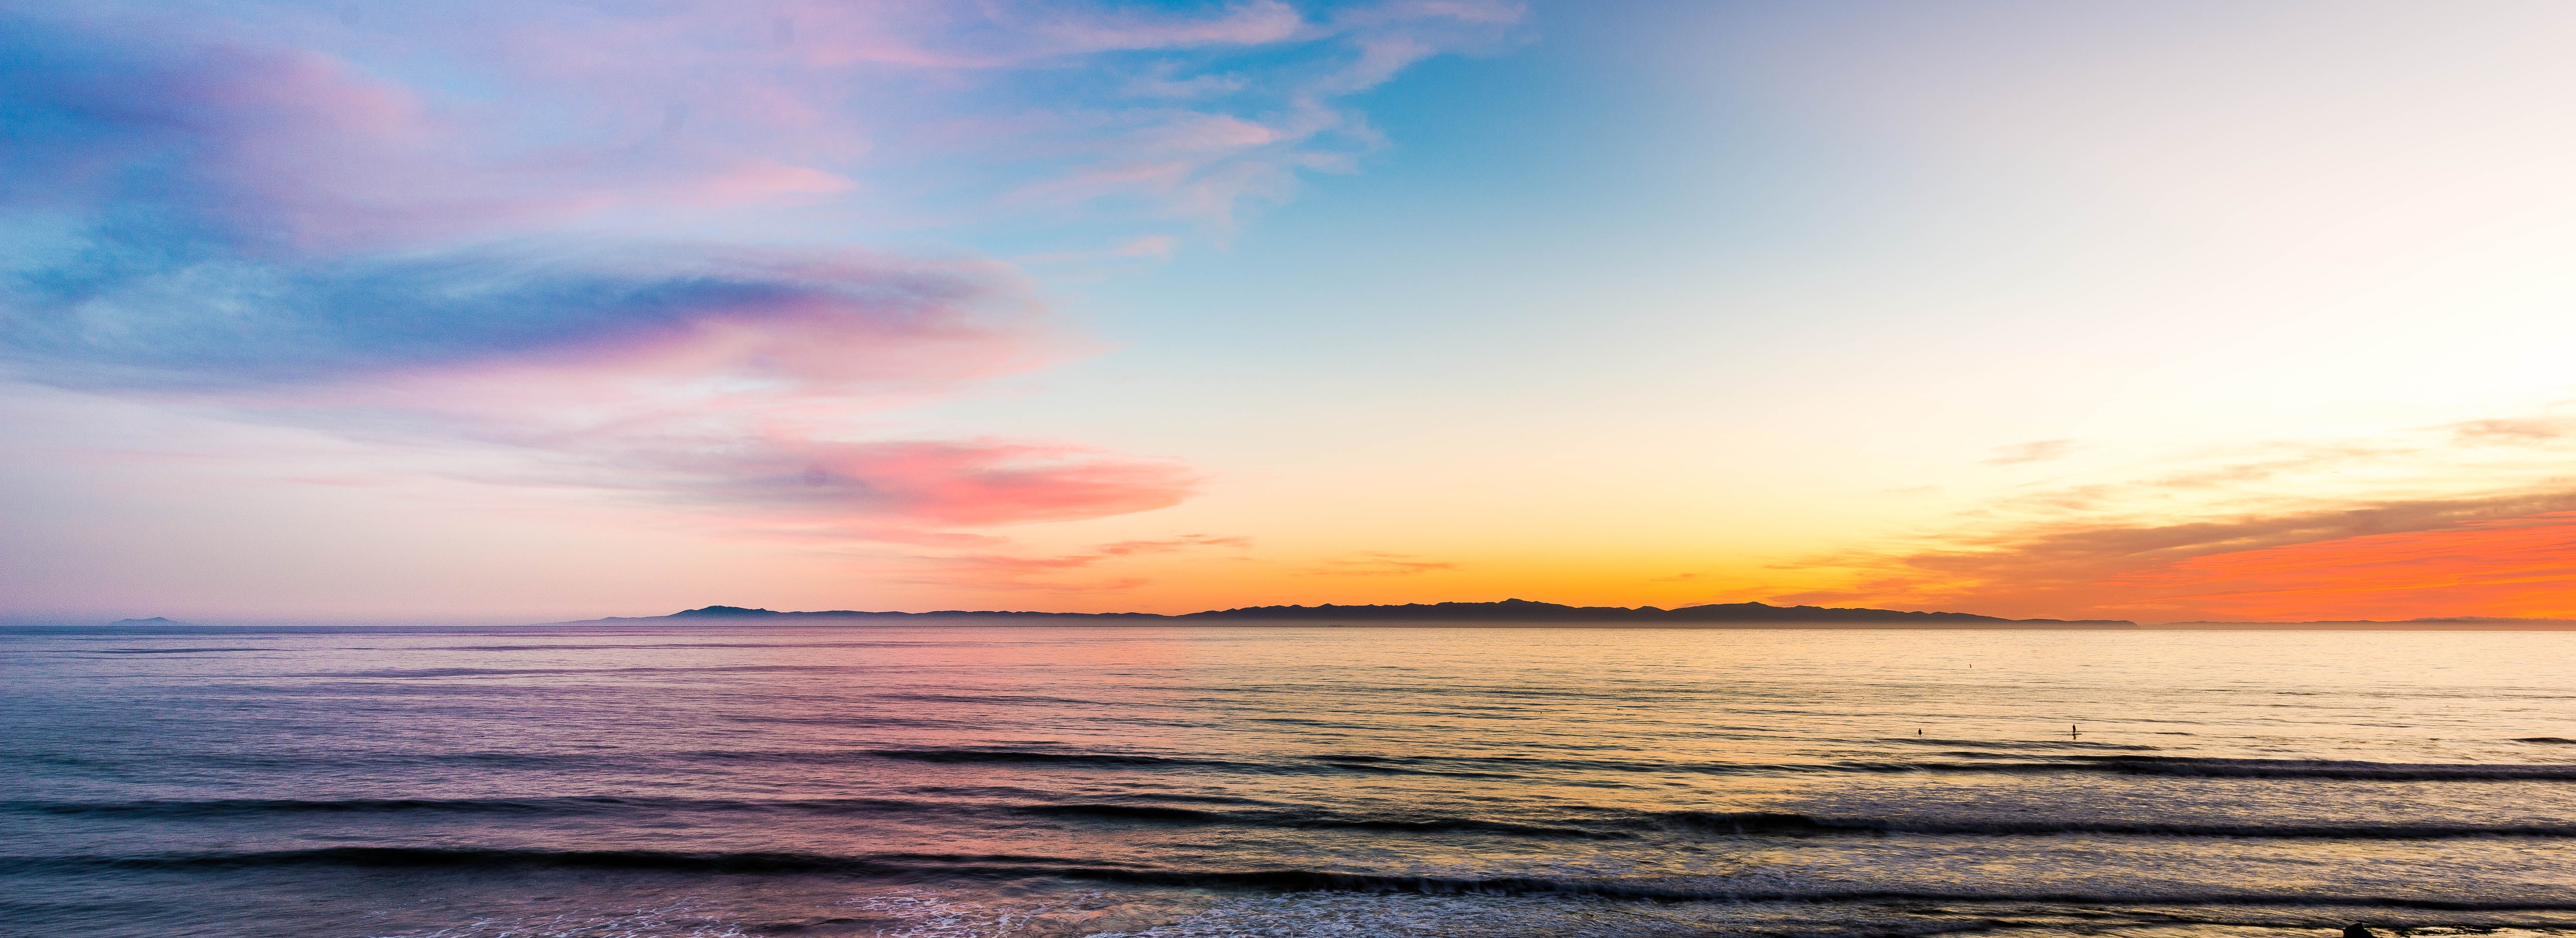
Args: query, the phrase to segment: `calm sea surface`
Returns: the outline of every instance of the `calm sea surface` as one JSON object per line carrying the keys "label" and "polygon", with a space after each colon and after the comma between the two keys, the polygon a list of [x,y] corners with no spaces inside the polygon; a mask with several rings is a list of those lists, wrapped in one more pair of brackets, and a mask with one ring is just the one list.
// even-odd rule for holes
{"label": "calm sea surface", "polygon": [[0,933],[53,936],[1390,935],[2323,934],[2354,921],[2391,929],[2576,929],[2576,633],[1893,631],[1470,628],[558,627],[508,630],[0,631]]}

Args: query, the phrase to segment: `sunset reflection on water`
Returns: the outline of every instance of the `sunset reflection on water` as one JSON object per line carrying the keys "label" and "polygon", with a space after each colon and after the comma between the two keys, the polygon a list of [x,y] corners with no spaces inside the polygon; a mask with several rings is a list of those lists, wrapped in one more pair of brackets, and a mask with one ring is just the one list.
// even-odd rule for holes
{"label": "sunset reflection on water", "polygon": [[2212,922],[2311,922],[2400,908],[2418,924],[2548,925],[2575,901],[2576,714],[2562,685],[2569,633],[2026,631],[1490,628],[695,627],[684,629],[333,630],[173,636],[94,632],[8,635],[23,670],[9,696],[10,834],[22,912],[78,924],[81,896],[148,887],[173,922],[291,897],[323,913],[278,933],[326,935],[352,915],[402,935],[455,927],[537,876],[569,910],[691,900],[722,922],[906,923],[905,914],[1040,918],[1066,928],[1173,928],[1199,935],[1289,897],[1327,917],[1336,903],[1469,902],[1529,934],[1752,928],[1785,911],[1865,929],[2079,913],[2143,923],[2180,909]]}

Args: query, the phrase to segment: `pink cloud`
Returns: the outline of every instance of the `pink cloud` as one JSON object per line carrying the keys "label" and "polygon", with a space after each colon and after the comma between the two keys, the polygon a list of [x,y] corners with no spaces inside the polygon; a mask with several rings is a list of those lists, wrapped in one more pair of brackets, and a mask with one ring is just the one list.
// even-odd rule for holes
{"label": "pink cloud", "polygon": [[1133,576],[1100,578],[1096,576],[1062,579],[1059,575],[1084,572],[1134,556],[1165,554],[1217,548],[1242,548],[1250,545],[1250,538],[1186,533],[1169,539],[1124,541],[1095,545],[1085,552],[1042,557],[1028,557],[995,553],[976,553],[917,559],[930,571],[917,581],[987,589],[1038,590],[1066,592],[1119,592],[1147,584],[1148,580]]}
{"label": "pink cloud", "polygon": [[[119,199],[132,165],[153,165],[173,175],[147,197],[176,204],[219,226],[240,243],[301,252],[336,252],[415,247],[459,239],[523,233],[610,210],[654,206],[728,207],[847,192],[856,185],[840,174],[722,145],[646,145],[616,140],[527,143],[516,120],[494,107],[434,103],[412,87],[384,79],[328,53],[253,42],[164,37],[118,53],[95,69],[57,73],[37,95],[109,131],[53,170],[57,199]],[[137,36],[154,37],[161,31],[144,26]]]}
{"label": "pink cloud", "polygon": [[[1063,358],[1079,344],[1057,333],[1014,271],[983,261],[926,261],[863,251],[795,252],[731,250],[664,261],[663,273],[704,271],[706,277],[737,277],[758,287],[733,300],[707,303],[703,311],[666,329],[609,337],[572,354],[549,354],[535,366],[579,381],[666,389],[742,402],[802,393],[888,393],[951,389],[964,381],[1029,370]],[[636,263],[654,264],[656,255],[647,254]]]}
{"label": "pink cloud", "polygon": [[1275,0],[1256,0],[1231,7],[1212,17],[1116,15],[1093,17],[1065,17],[1040,30],[1066,52],[1183,48],[1211,45],[1260,45],[1287,41],[1298,34],[1305,21],[1293,7]]}
{"label": "pink cloud", "polygon": [[183,187],[170,195],[195,202],[194,208],[233,222],[235,232],[307,249],[422,240],[508,223],[556,217],[600,203],[598,193],[532,192],[461,177],[456,168],[467,160],[453,127],[432,116],[408,89],[370,78],[332,57],[311,51],[213,46],[165,50],[167,58],[141,70],[76,82],[59,93],[88,107],[115,109],[126,136],[122,159],[148,158],[154,149],[185,152]]}
{"label": "pink cloud", "polygon": [[701,204],[717,206],[736,206],[759,203],[788,196],[836,194],[854,189],[856,184],[846,177],[807,167],[793,166],[763,160],[750,162],[702,181],[688,194]]}
{"label": "pink cloud", "polygon": [[[1331,97],[1378,82],[1420,56],[1471,46],[1520,15],[1504,4],[1395,4],[1310,15],[1281,0],[1251,0],[1174,13],[1092,4],[784,1],[756,7],[692,0],[643,7],[468,1],[461,7],[302,8],[184,7],[107,1],[25,13],[27,29],[8,37],[12,103],[35,115],[0,208],[86,219],[62,255],[142,259],[112,268],[37,272],[1,349],[26,379],[454,457],[450,476],[618,493],[780,538],[979,544],[972,529],[1153,510],[1189,496],[1198,477],[1184,465],[1050,441],[927,438],[890,427],[889,411],[1081,353],[1015,271],[988,261],[899,257],[850,245],[851,231],[1060,208],[1070,217],[1123,213],[1224,222],[1244,200],[1285,197],[1300,172],[1341,169],[1378,141]],[[1103,544],[1090,558],[1233,545],[1188,537]],[[1169,257],[1171,235],[1125,233],[1115,257]],[[1165,88],[1141,107],[1133,89]]]}
{"label": "pink cloud", "polygon": [[[772,503],[810,504],[820,516],[895,517],[934,525],[975,526],[1084,519],[1167,507],[1184,499],[1195,483],[1194,473],[1177,464],[1116,456],[1086,449],[991,441],[965,443],[923,442],[836,444],[807,442],[729,465],[716,489]],[[786,479],[755,471],[786,468],[797,460],[805,464]]]}
{"label": "pink cloud", "polygon": [[[689,1],[644,8],[510,3],[375,14],[404,31],[395,56],[383,39],[342,25],[338,10],[297,12],[290,4],[240,18],[109,2],[90,8],[75,21],[150,62],[79,95],[186,122],[206,195],[305,248],[416,244],[442,237],[517,232],[584,217],[821,201],[858,191],[891,191],[867,176],[937,154],[905,151],[947,122],[1031,112],[1068,117],[979,142],[1009,160],[989,166],[940,162],[943,173],[975,177],[988,197],[1160,200],[1159,213],[1221,220],[1243,199],[1277,198],[1294,172],[1338,165],[1376,145],[1360,121],[1329,104],[1431,54],[1493,46],[1526,11],[1505,3],[1395,3],[1342,7],[1316,19],[1279,0],[1255,0],[1202,11],[1152,13],[1091,4],[887,2],[856,4],[788,0],[759,6]],[[1193,107],[1118,108],[1120,88],[1187,89]],[[1228,49],[1261,49],[1266,57],[1203,75]],[[433,60],[449,68],[445,84],[395,81]],[[1097,90],[1063,77],[1073,61],[1113,79]],[[1073,163],[1032,168],[1026,153],[1091,151]]]}
{"label": "pink cloud", "polygon": [[1162,554],[1209,547],[1248,547],[1252,540],[1247,537],[1187,534],[1164,540],[1131,540],[1098,545],[1091,549],[1102,555],[1123,557],[1144,554]]}
{"label": "pink cloud", "polygon": [[542,465],[516,478],[627,490],[784,536],[908,542],[937,541],[938,529],[1084,519],[1166,507],[1190,495],[1196,475],[1172,461],[1129,458],[1064,444],[1000,441],[874,440],[876,414],[998,376],[1058,361],[1074,346],[1046,328],[1042,311],[1006,272],[986,263],[931,263],[864,253],[736,255],[720,269],[761,286],[747,303],[710,305],[702,314],[658,329],[602,336],[588,344],[534,356],[376,376],[348,386],[264,393],[262,406],[295,408],[303,420],[335,421],[334,408],[367,420],[398,413],[412,436],[426,434],[515,449]]}
{"label": "pink cloud", "polygon": [[[423,421],[419,415],[390,415],[403,422],[389,442],[430,443],[453,455],[474,442],[489,456],[443,472],[450,477],[487,484],[601,492],[632,505],[695,520],[698,527],[762,539],[804,543],[873,542],[957,547],[999,543],[976,529],[1089,519],[1167,508],[1194,494],[1200,475],[1179,461],[1128,456],[1085,447],[988,439],[851,441],[746,434],[739,424],[650,416],[581,434],[532,439],[515,428]],[[1132,544],[1047,563],[1064,568],[1148,550]],[[366,484],[357,477],[341,477],[331,484]]]}
{"label": "pink cloud", "polygon": [[[1243,202],[1281,198],[1297,172],[1339,168],[1378,144],[1362,122],[1330,99],[1376,86],[1420,59],[1452,51],[1493,47],[1526,12],[1512,3],[1398,3],[1342,8],[1319,20],[1275,0],[1258,0],[1207,12],[1151,13],[1087,4],[792,3],[751,9],[735,5],[677,3],[648,16],[561,16],[508,39],[510,66],[581,91],[592,102],[588,119],[649,136],[666,109],[685,103],[690,138],[716,151],[760,155],[853,177],[864,153],[883,163],[936,159],[933,149],[955,147],[976,159],[942,164],[1005,205],[1034,203],[1115,211],[1145,205],[1152,214],[1224,222]],[[1229,49],[1261,50],[1267,58],[1205,74]],[[1158,101],[1132,109],[1116,99],[1140,95]],[[1092,73],[1115,79],[1090,90]]]}

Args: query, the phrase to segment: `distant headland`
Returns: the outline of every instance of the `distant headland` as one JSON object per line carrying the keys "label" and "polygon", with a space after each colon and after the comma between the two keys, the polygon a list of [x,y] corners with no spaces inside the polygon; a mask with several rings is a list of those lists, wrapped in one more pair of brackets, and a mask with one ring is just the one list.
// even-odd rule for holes
{"label": "distant headland", "polygon": [[748,622],[831,620],[1059,620],[1106,624],[1331,624],[1335,623],[1572,624],[1765,627],[1815,625],[1870,627],[2041,628],[2085,627],[2136,628],[2136,623],[2124,620],[2011,619],[1965,613],[1806,606],[1775,606],[1759,602],[1723,603],[1666,609],[1657,607],[1580,607],[1515,599],[1501,601],[1390,605],[1259,606],[1170,615],[1154,613],[1080,613],[948,610],[916,613],[848,610],[786,612],[717,604],[658,617],[620,617],[593,621],[634,622],[737,620]]}
{"label": "distant headland", "polygon": [[[1283,605],[1233,608],[1180,614],[1129,612],[1093,613],[985,610],[946,610],[922,612],[841,610],[785,611],[715,604],[660,616],[616,617],[546,623],[540,625],[628,624],[635,625],[842,623],[850,624],[1207,625],[1372,625],[1549,626],[1582,625],[1685,628],[2038,629],[2213,631],[2576,631],[2576,619],[2457,616],[2386,620],[2244,621],[2236,620],[2148,622],[2098,619],[2019,619],[1955,612],[1769,605],[1761,602],[1720,603],[1666,609],[1657,607],[1575,606],[1513,599],[1496,602],[1452,602],[1394,605]],[[104,625],[37,621],[0,622],[7,629],[99,628],[136,632],[232,631],[265,628],[339,628],[323,624],[205,625],[157,616],[125,619]]]}

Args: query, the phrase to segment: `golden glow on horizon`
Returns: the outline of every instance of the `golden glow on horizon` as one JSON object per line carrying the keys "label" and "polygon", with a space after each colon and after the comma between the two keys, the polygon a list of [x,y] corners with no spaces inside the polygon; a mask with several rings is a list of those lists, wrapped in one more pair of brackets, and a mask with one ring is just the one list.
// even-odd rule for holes
{"label": "golden glow on horizon", "polygon": [[[1252,605],[1504,600],[1663,607],[1752,600],[2064,618],[2190,619],[2576,615],[2555,532],[2574,509],[2576,296],[2576,8],[2077,6],[1884,7],[1870,14],[1723,4],[1539,15],[1517,4],[1390,4],[1381,18],[1295,7],[1298,28],[1215,43],[1182,28],[1094,49],[1011,17],[845,25],[931,49],[1012,48],[1003,59],[790,63],[724,38],[744,14],[725,5],[586,9],[596,55],[520,62],[561,27],[502,18],[409,59],[320,7],[253,25],[226,8],[41,18],[69,61],[185,64],[74,88],[63,127],[29,138],[67,202],[0,203],[24,245],[0,386],[10,615],[536,620],[736,605],[786,609],[1184,611]],[[256,35],[259,55],[197,59],[200,38]],[[907,107],[853,107],[854,87],[914,89]],[[288,240],[188,261],[228,236]],[[1106,16],[1101,29],[1231,8]],[[1173,97],[1182,58],[1216,84]],[[351,313],[351,295],[420,304]],[[212,114],[181,129],[137,115]]]}
{"label": "golden glow on horizon", "polygon": [[2135,589],[2172,604],[2218,618],[2259,620],[2397,620],[2421,617],[2480,616],[2534,618],[2576,618],[2576,512],[2555,512],[2528,517],[2469,523],[2450,529],[2361,536],[2193,558],[2158,569],[2124,576],[2102,585],[2108,590]]}

